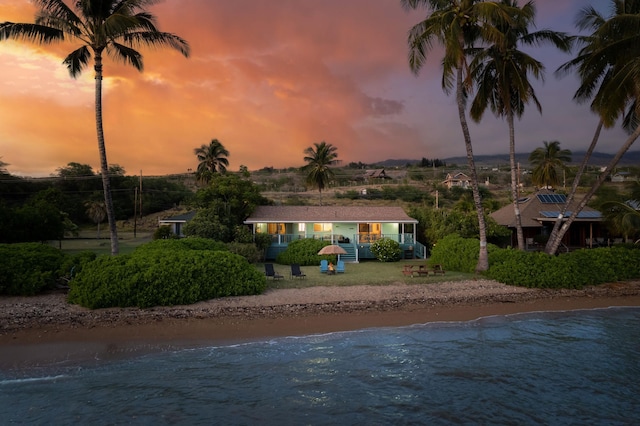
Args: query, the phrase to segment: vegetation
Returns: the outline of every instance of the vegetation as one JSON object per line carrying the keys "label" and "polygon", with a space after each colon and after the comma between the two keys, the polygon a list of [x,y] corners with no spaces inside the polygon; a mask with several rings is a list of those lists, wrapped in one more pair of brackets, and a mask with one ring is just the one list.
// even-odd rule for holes
{"label": "vegetation", "polygon": [[557,188],[560,183],[560,177],[559,170],[566,171],[567,169],[566,163],[571,162],[571,151],[566,149],[560,149],[560,142],[556,141],[549,142],[543,141],[544,146],[537,148],[530,154],[529,159],[530,164],[534,167],[532,178],[533,184],[539,187],[546,188]]}
{"label": "vegetation", "polygon": [[380,238],[371,244],[370,249],[376,258],[378,260],[382,262],[395,262],[401,259],[402,254],[402,250],[399,243],[397,241],[387,238]]}
{"label": "vegetation", "polygon": [[330,244],[329,242],[313,239],[302,239],[298,240],[292,241],[284,251],[279,254],[276,259],[277,263],[290,265],[296,263],[300,265],[319,265],[320,261],[324,259],[332,262],[336,262],[336,255],[318,255],[318,252],[325,246]]}
{"label": "vegetation", "polygon": [[[521,118],[526,104],[533,100],[540,113],[542,109],[528,76],[542,79],[545,66],[528,54],[518,49],[520,45],[528,46],[549,43],[566,52],[570,47],[570,39],[567,35],[548,30],[529,32],[529,28],[534,26],[535,8],[533,2],[527,2],[511,20],[501,19],[494,23],[495,30],[492,35],[493,39],[491,45],[483,49],[474,57],[471,65],[473,78],[477,83],[477,92],[472,104],[470,114],[475,121],[479,121],[488,106],[496,116],[506,118],[509,130],[509,155],[511,179],[511,196],[514,209],[518,249],[525,250],[525,244],[519,207],[517,166],[515,158],[515,132],[514,117]],[[517,0],[502,0],[503,5],[518,8]]]}
{"label": "vegetation", "polygon": [[334,174],[330,167],[337,163],[337,148],[331,144],[322,141],[314,144],[314,147],[309,147],[304,150],[305,155],[304,160],[307,164],[302,170],[307,174],[306,183],[312,187],[316,187],[321,195],[323,189],[327,186],[328,182]]}
{"label": "vegetation", "polygon": [[86,265],[73,280],[69,294],[69,301],[89,308],[120,307],[136,306],[140,308],[194,303],[198,301],[221,297],[259,294],[264,291],[266,284],[265,276],[242,257],[227,251],[213,250],[208,249],[211,244],[203,241],[157,240],[127,255],[114,256],[103,256]]}
{"label": "vegetation", "polygon": [[417,74],[427,60],[427,56],[438,41],[444,48],[442,87],[447,94],[455,87],[459,118],[464,140],[474,202],[478,218],[479,228],[479,253],[476,271],[485,271],[489,268],[487,248],[486,226],[472,144],[465,112],[465,100],[471,89],[472,80],[468,74],[469,66],[467,59],[468,49],[473,48],[475,43],[492,39],[487,35],[495,32],[495,23],[509,22],[522,14],[521,10],[506,3],[488,2],[477,0],[455,0],[447,1],[425,0],[401,0],[402,5],[409,9],[427,8],[431,14],[410,29],[408,38],[409,54],[409,65],[412,71]]}
{"label": "vegetation", "polygon": [[72,271],[80,271],[85,264],[95,258],[95,254],[86,252],[75,255],[70,255],[50,246],[37,243],[22,243],[18,244],[0,244],[0,256],[3,260],[0,264],[0,294],[30,296],[46,290],[55,288],[60,282],[61,277],[71,278]]}
{"label": "vegetation", "polygon": [[213,139],[208,146],[203,144],[202,146],[193,150],[199,161],[196,172],[196,179],[203,184],[208,184],[216,173],[224,174],[229,164],[227,157],[229,156],[229,152],[218,139]]}
{"label": "vegetation", "polygon": [[113,205],[102,118],[102,98],[103,56],[105,52],[141,71],[143,67],[143,56],[135,49],[140,46],[167,46],[179,51],[185,56],[189,55],[188,43],[175,35],[158,31],[154,23],[155,19],[152,14],[144,10],[145,6],[153,5],[154,0],[111,0],[99,2],[85,1],[74,2],[76,13],[65,4],[63,0],[34,0],[38,10],[34,24],[5,22],[0,25],[0,40],[11,39],[21,39],[42,44],[71,39],[80,42],[82,46],[69,54],[63,62],[73,78],[77,78],[88,65],[93,54],[95,77],[95,106],[97,135],[104,197],[110,231],[112,255],[118,254],[118,242],[115,213]]}
{"label": "vegetation", "polygon": [[[630,148],[640,135],[639,117],[637,111],[640,86],[637,76],[640,69],[640,1],[610,0],[612,15],[607,18],[602,15],[591,5],[582,9],[577,20],[578,29],[591,32],[585,36],[577,38],[582,47],[575,58],[560,67],[559,72],[566,73],[575,70],[581,80],[581,84],[574,97],[579,102],[591,101],[591,108],[600,118],[592,141],[580,166],[559,218],[555,223],[545,250],[549,254],[556,253],[564,235],[580,213],[605,181],[623,156]],[[598,142],[602,127],[612,127],[620,116],[624,127],[630,135],[620,147],[605,169],[592,184],[590,189],[572,210],[568,218],[564,217],[568,207],[574,199],[581,177]]]}

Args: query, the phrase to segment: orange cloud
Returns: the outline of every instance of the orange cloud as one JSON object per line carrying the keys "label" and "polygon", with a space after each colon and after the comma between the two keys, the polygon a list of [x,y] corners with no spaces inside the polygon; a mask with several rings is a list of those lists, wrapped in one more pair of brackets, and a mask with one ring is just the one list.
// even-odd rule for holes
{"label": "orange cloud", "polygon": [[[419,76],[412,75],[407,64],[406,31],[426,15],[424,11],[407,13],[395,0],[324,0],[320,2],[301,0],[258,1],[167,0],[153,7],[160,30],[179,35],[190,43],[193,55],[187,60],[174,51],[142,49],[146,65],[143,73],[108,59],[105,65],[103,109],[108,159],[135,175],[141,170],[147,175],[184,172],[197,166],[193,149],[217,137],[230,152],[230,169],[303,166],[303,150],[315,142],[325,141],[337,146],[340,160],[371,162],[392,158],[440,158],[464,154],[454,98],[441,93],[441,52],[437,46]],[[90,66],[78,80],[72,80],[60,62],[76,45],[38,47],[4,41],[0,43],[0,158],[9,164],[9,172],[30,175],[47,175],[72,161],[98,166],[93,99],[94,79]],[[576,123],[590,118],[584,109],[571,104],[572,87],[565,82],[538,89],[538,98],[556,114],[540,116],[533,109],[517,126],[521,146],[539,146],[542,140],[561,140],[564,147],[588,139],[586,127]],[[471,125],[477,153],[507,152],[505,123],[489,116],[479,125]],[[560,16],[569,23],[583,2],[538,0],[539,17],[553,23]],[[31,21],[34,10],[27,1],[4,1],[0,6],[0,20]],[[555,125],[561,119],[572,126]],[[551,72],[559,64],[546,65]]]}

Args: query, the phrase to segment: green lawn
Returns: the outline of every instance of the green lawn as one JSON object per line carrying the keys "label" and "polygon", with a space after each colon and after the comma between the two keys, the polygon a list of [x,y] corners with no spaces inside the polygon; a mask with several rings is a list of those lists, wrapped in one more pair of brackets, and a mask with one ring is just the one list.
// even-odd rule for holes
{"label": "green lawn", "polygon": [[[432,275],[419,277],[410,277],[402,274],[403,264],[412,264],[416,265],[425,264],[425,260],[412,260],[408,261],[390,262],[366,261],[359,263],[345,263],[345,273],[330,275],[320,273],[319,266],[302,266],[301,270],[307,276],[303,279],[290,277],[290,265],[273,264],[276,272],[285,277],[281,280],[268,279],[267,287],[271,289],[300,288],[319,286],[342,286],[365,285],[387,285],[395,283],[420,284],[449,281],[458,281],[477,278],[474,274],[451,271],[447,271],[444,275],[440,274],[436,276]],[[255,265],[259,270],[264,271],[263,264]]]}
{"label": "green lawn", "polygon": [[[111,253],[110,239],[107,232],[102,232],[102,238],[98,239],[96,234],[92,232],[90,233],[81,233],[80,238],[64,239],[61,241],[50,241],[49,244],[57,248],[61,248],[65,253],[74,254],[84,251],[91,251],[99,255]],[[152,240],[152,233],[148,232],[137,232],[135,238],[132,232],[118,232],[119,248],[120,255],[130,253],[137,247]]]}

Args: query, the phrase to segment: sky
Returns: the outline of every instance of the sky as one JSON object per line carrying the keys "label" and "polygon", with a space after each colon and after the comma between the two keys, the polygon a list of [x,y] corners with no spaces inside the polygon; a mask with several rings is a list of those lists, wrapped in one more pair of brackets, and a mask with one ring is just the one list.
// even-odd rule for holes
{"label": "sky", "polygon": [[[145,67],[143,73],[105,58],[103,89],[103,116],[108,162],[122,166],[128,175],[158,175],[185,173],[198,167],[194,149],[217,139],[229,150],[229,170],[236,171],[244,164],[250,170],[304,166],[304,149],[322,141],[334,145],[343,164],[354,162],[372,163],[389,159],[445,158],[466,155],[454,94],[446,95],[441,89],[441,48],[435,47],[418,75],[411,72],[408,63],[407,33],[411,27],[426,17],[427,10],[405,11],[398,0],[167,0],[148,8],[157,18],[159,29],[185,38],[192,48],[189,59],[170,49],[156,50],[142,48]],[[61,60],[79,44],[39,46],[7,40],[0,42],[0,159],[11,174],[23,176],[49,176],[72,161],[100,169],[96,134],[93,68],[89,66],[78,79],[71,79]],[[586,150],[598,122],[587,105],[577,105],[572,99],[578,84],[573,75],[558,79],[553,72],[572,57],[549,48],[535,48],[528,51],[546,66],[544,82],[536,83],[536,94],[544,109],[540,115],[533,104],[516,124],[516,151],[527,153],[549,141],[559,140],[563,149]],[[606,12],[610,0],[535,0],[537,11],[536,28],[575,33],[574,18],[581,7],[592,5]],[[469,125],[475,155],[508,153],[508,131],[506,122],[487,112],[480,123]],[[0,0],[0,22],[33,22],[36,8],[27,0]],[[617,128],[602,133],[598,152],[615,152],[626,136]]]}

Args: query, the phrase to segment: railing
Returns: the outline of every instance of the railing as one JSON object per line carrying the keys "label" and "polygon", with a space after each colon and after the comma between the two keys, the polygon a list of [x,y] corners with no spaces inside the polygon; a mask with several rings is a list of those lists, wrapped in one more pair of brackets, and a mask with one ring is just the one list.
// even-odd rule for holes
{"label": "railing", "polygon": [[340,234],[315,234],[306,236],[299,234],[270,234],[272,244],[288,244],[295,240],[309,238],[329,241],[333,244],[345,244],[350,243],[361,244],[370,244],[382,238],[387,238],[396,241],[401,244],[415,244],[414,238],[413,234],[407,233],[402,234],[356,234],[350,237],[346,237]]}

